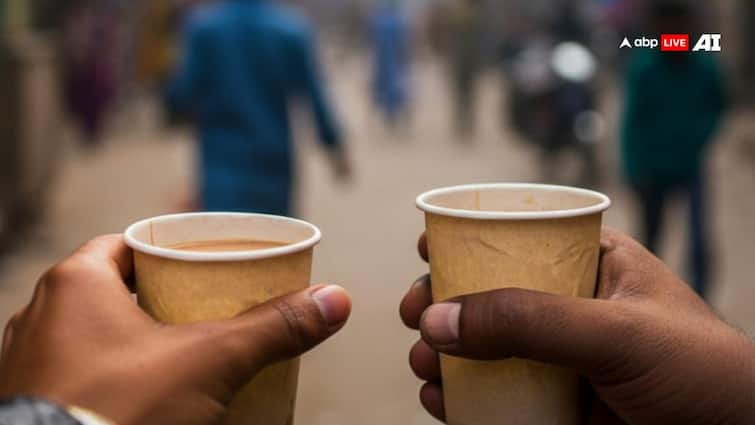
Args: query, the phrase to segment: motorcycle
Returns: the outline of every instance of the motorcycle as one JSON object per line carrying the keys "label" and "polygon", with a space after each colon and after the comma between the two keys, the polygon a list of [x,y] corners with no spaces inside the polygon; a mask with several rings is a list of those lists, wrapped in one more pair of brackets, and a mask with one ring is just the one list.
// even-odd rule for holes
{"label": "motorcycle", "polygon": [[596,82],[598,69],[598,62],[594,54],[583,44],[571,41],[553,43],[545,39],[534,39],[515,54],[506,69],[506,77],[509,82],[508,108],[512,125],[523,139],[536,145],[540,150],[540,164],[542,180],[549,182],[564,180],[560,159],[563,151],[575,151],[580,159],[580,171],[576,180],[567,183],[587,187],[595,187],[599,182],[596,148],[605,133],[605,120],[598,109]]}

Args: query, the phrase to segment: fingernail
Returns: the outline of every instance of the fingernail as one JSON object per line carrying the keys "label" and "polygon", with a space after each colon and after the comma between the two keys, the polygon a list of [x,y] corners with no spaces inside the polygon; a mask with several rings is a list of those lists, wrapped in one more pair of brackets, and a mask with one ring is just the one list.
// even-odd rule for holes
{"label": "fingernail", "polygon": [[424,336],[432,343],[436,345],[451,345],[456,344],[459,338],[459,323],[461,307],[461,303],[441,303],[433,305],[426,310],[422,319],[422,328]]}
{"label": "fingernail", "polygon": [[316,289],[311,295],[319,309],[321,314],[328,326],[333,326],[342,324],[348,317],[350,308],[349,296],[342,287],[334,285],[330,285]]}

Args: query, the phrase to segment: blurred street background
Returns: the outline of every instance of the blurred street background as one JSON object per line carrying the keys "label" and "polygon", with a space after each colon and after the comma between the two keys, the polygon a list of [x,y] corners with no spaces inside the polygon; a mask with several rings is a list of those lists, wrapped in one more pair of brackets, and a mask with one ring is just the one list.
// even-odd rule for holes
{"label": "blurred street background", "polygon": [[[746,0],[690,3],[690,16],[696,16],[692,44],[700,33],[722,33],[723,53],[696,53],[708,59],[695,74],[691,61],[670,64],[682,75],[696,75],[687,86],[635,99],[653,83],[634,66],[638,50],[619,50],[623,38],[653,33],[645,1],[467,0],[421,1],[317,0],[286,2],[311,22],[319,69],[313,72],[323,104],[310,109],[307,102],[292,108],[291,125],[292,162],[265,162],[285,169],[290,181],[269,183],[275,193],[256,196],[247,186],[268,187],[267,175],[238,173],[229,185],[262,202],[239,205],[218,194],[217,153],[208,148],[234,138],[219,131],[201,98],[186,101],[175,81],[191,75],[191,45],[184,36],[211,1],[51,1],[3,0],[0,12],[0,320],[2,324],[28,301],[38,276],[82,243],[98,234],[120,232],[139,218],[196,209],[254,210],[295,215],[319,225],[325,236],[315,255],[314,281],[344,285],[354,296],[354,317],[343,332],[304,359],[297,416],[298,425],[434,423],[418,402],[418,385],[405,360],[416,336],[403,328],[397,315],[398,303],[408,286],[428,269],[417,257],[415,243],[425,224],[413,201],[420,192],[443,186],[479,182],[543,182],[587,186],[607,193],[615,202],[604,221],[647,243],[689,282],[706,282],[705,297],[722,316],[748,334],[755,335],[755,219],[755,54],[755,4]],[[633,139],[667,135],[661,158],[631,144]],[[648,170],[648,164],[665,164],[682,174],[639,178],[632,170]],[[682,115],[683,129],[673,128],[674,99],[682,99],[681,112],[701,104],[699,116]],[[686,154],[684,144],[693,137],[706,146],[700,154]],[[659,237],[647,234],[654,215],[664,217]],[[711,86],[703,98],[683,97],[698,86]],[[661,193],[669,192],[665,209],[651,213]],[[661,10],[658,20],[677,18],[674,8]],[[264,0],[228,0],[215,3],[256,3]],[[245,99],[230,98],[229,104],[244,108]],[[270,126],[269,122],[254,122],[255,132]],[[706,236],[693,229],[699,220]],[[694,130],[708,120],[710,129]]]}

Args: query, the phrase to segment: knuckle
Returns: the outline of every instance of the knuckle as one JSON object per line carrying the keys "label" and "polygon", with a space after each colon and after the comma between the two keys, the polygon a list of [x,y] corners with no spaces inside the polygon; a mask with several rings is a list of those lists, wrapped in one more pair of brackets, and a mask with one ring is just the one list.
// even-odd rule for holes
{"label": "knuckle", "polygon": [[602,255],[599,268],[598,293],[598,298],[611,299],[644,297],[654,291],[666,276],[673,276],[673,274],[662,262],[636,242],[626,245],[620,245]]}
{"label": "knuckle", "polygon": [[4,332],[6,334],[10,333],[12,329],[13,329],[17,328],[19,324],[21,319],[21,315],[18,313],[14,315],[13,315],[6,324]]}
{"label": "knuckle", "polygon": [[4,331],[2,335],[3,346],[8,345],[12,336],[22,325],[22,318],[23,320],[25,310],[23,310],[15,314],[9,319],[4,328]]}
{"label": "knuckle", "polygon": [[286,332],[285,334],[289,342],[291,351],[299,352],[304,351],[310,347],[315,343],[317,332],[314,328],[323,326],[322,320],[319,320],[313,325],[311,318],[320,316],[313,315],[309,308],[304,306],[293,303],[285,299],[282,299],[277,301],[272,305],[279,315],[284,325]]}
{"label": "knuckle", "polygon": [[639,256],[644,257],[651,255],[641,244],[627,235],[614,230],[604,230],[601,240],[601,261],[606,264],[617,266],[623,266],[631,263],[631,259]]}
{"label": "knuckle", "polygon": [[629,257],[641,255],[646,256],[651,255],[643,245],[639,242],[627,235],[616,231],[607,238],[604,237],[603,247],[606,254],[614,253],[621,259],[625,259]]}
{"label": "knuckle", "polygon": [[[541,305],[537,304],[529,292],[519,289],[511,288],[502,291],[502,296],[498,297],[498,309],[497,320],[507,329],[506,338],[510,341],[512,346],[521,347],[524,342],[526,342],[526,338],[520,338],[520,336],[529,334],[528,329],[538,329],[539,322],[546,315],[539,312]],[[497,326],[496,323],[492,323],[491,327]]]}
{"label": "knuckle", "polygon": [[500,291],[499,296],[493,298],[494,302],[496,319],[505,321],[506,325],[516,328],[520,328],[530,322],[529,319],[534,306],[528,293],[523,290],[515,288],[507,288]]}
{"label": "knuckle", "polygon": [[50,268],[43,276],[40,283],[46,288],[51,289],[55,289],[61,287],[69,287],[81,282],[99,271],[100,266],[96,259],[84,254],[78,254],[67,259]]}
{"label": "knuckle", "polygon": [[[528,320],[533,316],[531,312],[534,307],[524,291],[514,288],[507,288],[496,291],[493,296],[482,296],[478,299],[481,305],[470,309],[464,309],[468,312],[466,318],[462,314],[461,331],[464,345],[471,346],[475,351],[486,352],[492,349],[497,355],[506,354],[516,354],[506,352],[513,346],[518,346],[517,335],[532,323]],[[464,318],[469,320],[466,324]]]}
{"label": "knuckle", "polygon": [[14,327],[18,326],[20,322],[21,322],[24,315],[23,311],[15,313],[8,321],[8,326],[13,327]]}
{"label": "knuckle", "polygon": [[617,245],[612,249],[603,253],[601,256],[599,270],[600,270],[599,281],[600,289],[604,290],[608,295],[614,295],[616,291],[620,288],[630,287],[632,282],[635,278],[633,271],[640,262],[644,261],[642,256],[638,256],[636,252],[632,252],[631,248],[621,245]]}
{"label": "knuckle", "polygon": [[612,239],[622,237],[623,233],[616,229],[612,227],[608,226],[603,226],[601,230],[602,239],[606,240],[610,240]]}
{"label": "knuckle", "polygon": [[622,269],[627,263],[627,248],[624,244],[612,243],[611,245],[605,246],[601,254],[600,263],[601,261],[601,267],[610,270]]}
{"label": "knuckle", "polygon": [[76,279],[76,277],[80,275],[82,268],[80,264],[75,260],[69,259],[58,264],[49,269],[44,275],[41,282],[45,287],[54,288]]}

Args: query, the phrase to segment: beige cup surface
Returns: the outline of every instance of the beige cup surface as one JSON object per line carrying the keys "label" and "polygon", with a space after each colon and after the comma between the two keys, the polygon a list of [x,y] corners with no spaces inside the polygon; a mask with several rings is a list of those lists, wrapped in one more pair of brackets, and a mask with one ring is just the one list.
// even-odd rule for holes
{"label": "beige cup surface", "polygon": [[312,249],[286,256],[251,261],[202,263],[173,260],[136,252],[135,259],[137,287],[140,306],[154,317],[166,323],[176,324],[212,320],[229,319],[248,309],[273,298],[306,288],[309,284],[312,259]]}
{"label": "beige cup surface", "polygon": [[[510,287],[522,288],[575,297],[593,297],[598,264],[602,211],[586,215],[564,214],[556,218],[467,218],[426,212],[426,224],[434,300],[438,302],[462,295]],[[449,425],[489,425],[495,418],[505,418],[506,425],[578,425],[581,419],[578,378],[575,372],[550,365],[519,359],[490,362],[474,361],[442,356],[441,361],[446,412]],[[511,213],[559,211],[590,207],[596,200],[561,192],[551,187],[545,191],[525,190],[518,186],[507,191],[505,186],[497,191],[491,188],[477,193],[465,191],[440,196],[429,201],[447,209]],[[477,208],[486,205],[489,209]]]}
{"label": "beige cup surface", "polygon": [[[289,253],[252,259],[241,259],[233,261],[219,261],[216,254],[212,261],[188,261],[140,251],[137,246],[134,257],[139,305],[152,316],[164,323],[179,324],[232,318],[254,306],[280,296],[307,288],[310,283],[313,250],[310,246]],[[299,244],[305,238],[316,236],[302,228],[290,228],[290,223],[262,216],[233,215],[232,220],[223,220],[222,215],[199,214],[175,216],[175,220],[161,218],[148,225],[126,231],[131,237],[158,247],[193,241],[252,238]],[[224,425],[292,425],[298,381],[299,359],[274,365],[263,370],[235,396],[223,421]],[[131,240],[128,245],[137,245]]]}

